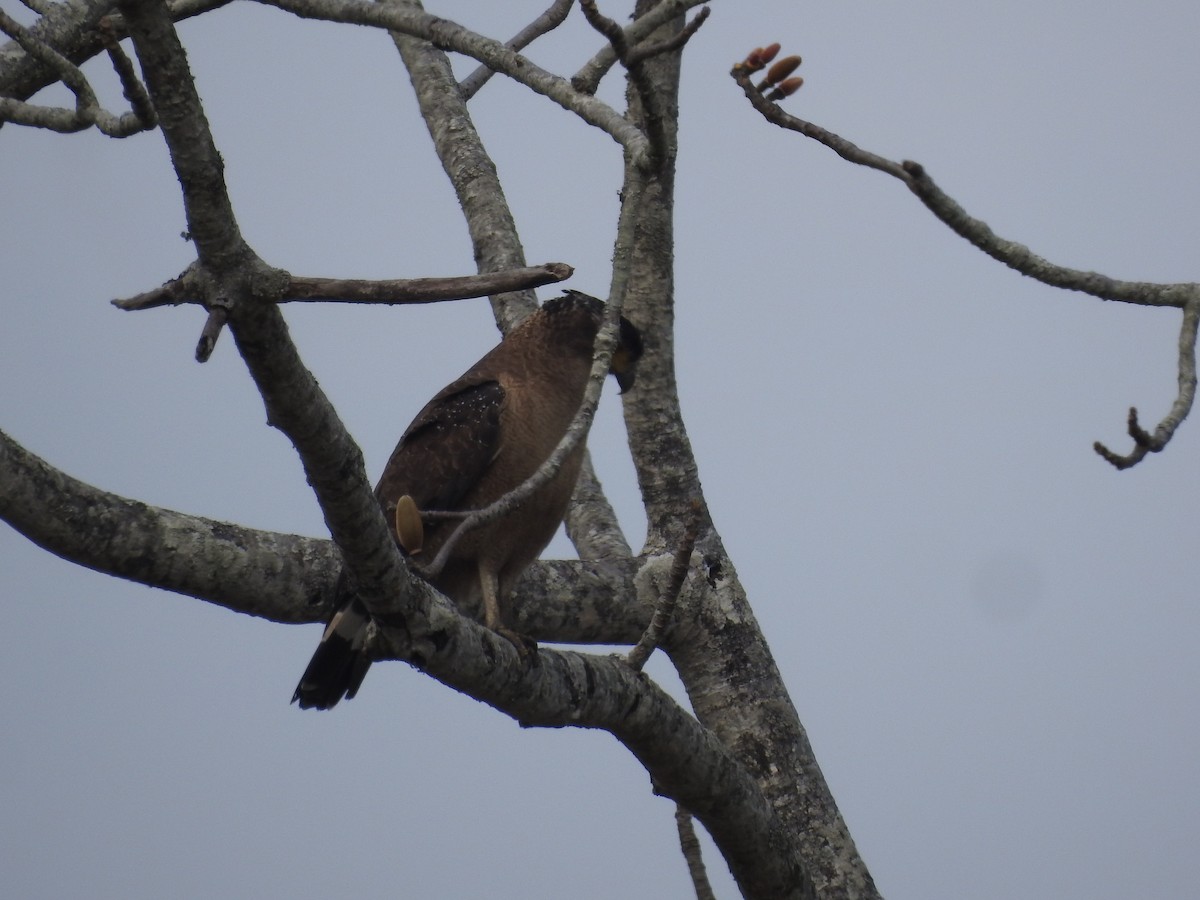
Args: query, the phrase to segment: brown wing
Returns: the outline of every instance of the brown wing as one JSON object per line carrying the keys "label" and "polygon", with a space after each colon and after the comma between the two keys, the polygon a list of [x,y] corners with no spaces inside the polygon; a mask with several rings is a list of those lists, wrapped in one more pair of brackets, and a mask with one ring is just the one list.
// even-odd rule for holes
{"label": "brown wing", "polygon": [[496,380],[470,381],[460,380],[444,389],[419,413],[400,440],[392,454],[376,489],[376,493],[390,521],[397,497],[409,494],[421,510],[458,510],[463,499],[478,482],[498,452],[501,410],[506,393]]}

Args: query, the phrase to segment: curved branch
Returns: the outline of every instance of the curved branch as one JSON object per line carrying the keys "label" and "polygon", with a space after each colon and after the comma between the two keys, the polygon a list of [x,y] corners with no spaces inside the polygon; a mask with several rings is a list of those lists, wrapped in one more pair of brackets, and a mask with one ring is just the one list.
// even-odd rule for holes
{"label": "curved branch", "polygon": [[[101,24],[106,17],[113,39],[118,40],[128,36],[123,17],[113,14],[116,0],[75,0],[69,3],[51,3],[43,17],[28,30],[31,36],[77,66],[106,50],[106,41]],[[0,47],[0,95],[24,101],[43,88],[60,80],[55,68],[25,51],[14,41]],[[169,16],[176,22],[226,5],[231,0],[168,0],[166,7]]]}
{"label": "curved branch", "polygon": [[992,257],[1021,273],[1051,286],[1083,292],[1100,298],[1150,306],[1182,307],[1200,288],[1196,283],[1163,284],[1117,280],[1097,273],[1073,269],[1052,263],[1034,253],[1025,245],[1001,238],[983,221],[972,217],[948,195],[942,191],[919,163],[908,161],[898,163],[863,149],[834,133],[783,111],[776,103],[766,99],[751,81],[752,68],[740,62],[731,73],[755,109],[773,124],[806,136],[830,148],[848,161],[884,172],[905,183],[933,214],[956,233]]}
{"label": "curved branch", "polygon": [[476,59],[491,69],[526,86],[603,131],[624,147],[626,152],[641,165],[647,164],[649,148],[645,135],[608,105],[575,89],[567,80],[548,72],[498,41],[484,37],[448,20],[427,14],[406,4],[369,2],[365,0],[258,0],[300,17],[377,27],[424,40],[441,50],[450,50]]}
{"label": "curved branch", "polygon": [[1127,425],[1128,433],[1134,442],[1134,449],[1127,455],[1115,454],[1099,441],[1095,442],[1094,449],[1103,458],[1119,470],[1130,468],[1140,462],[1151,452],[1160,452],[1172,438],[1177,428],[1191,411],[1195,398],[1197,383],[1196,351],[1197,333],[1200,322],[1200,295],[1185,304],[1178,342],[1178,392],[1170,410],[1151,435],[1140,426],[1136,408],[1130,408]]}
{"label": "curved branch", "polygon": [[699,519],[701,507],[699,500],[692,503],[692,515],[673,557],[667,586],[655,603],[654,615],[644,632],[626,658],[627,663],[633,668],[640,671],[660,642],[673,617],[682,588],[691,566],[693,554],[698,536]]}
{"label": "curved branch", "polygon": [[1159,283],[1118,280],[1096,272],[1073,269],[1050,262],[1025,245],[999,236],[984,222],[970,215],[935,183],[921,164],[911,161],[895,162],[870,152],[825,129],[786,113],[754,85],[750,76],[763,65],[752,55],[732,68],[731,74],[755,109],[769,122],[820,142],[851,162],[881,171],[902,181],[942,223],[986,254],[1018,272],[1050,286],[1080,292],[1103,299],[1153,307],[1172,307],[1184,310],[1179,345],[1178,376],[1179,389],[1170,411],[1151,435],[1140,426],[1136,408],[1130,408],[1127,429],[1135,447],[1126,455],[1118,455],[1099,442],[1094,443],[1095,452],[1118,469],[1133,467],[1151,452],[1161,452],[1192,408],[1196,386],[1195,349],[1200,298],[1200,282]]}
{"label": "curved branch", "polygon": [[655,158],[660,158],[668,149],[669,138],[666,128],[666,113],[660,101],[659,94],[646,69],[645,61],[656,55],[681,48],[707,17],[707,8],[697,15],[691,26],[684,27],[673,19],[668,21],[679,30],[649,47],[642,46],[636,53],[629,45],[624,29],[600,12],[594,0],[580,0],[580,7],[588,22],[595,30],[608,39],[615,55],[627,72],[629,81],[637,92],[644,112],[643,119]]}
{"label": "curved branch", "polygon": [[93,126],[110,137],[126,137],[152,128],[156,121],[152,109],[145,102],[145,93],[136,79],[127,60],[107,29],[107,19],[100,19],[99,30],[127,96],[135,106],[135,110],[121,115],[114,114],[103,108],[85,75],[76,65],[0,10],[0,31],[8,35],[31,57],[51,70],[76,98],[75,111],[62,108],[37,106],[9,98],[0,99],[0,119],[66,133],[80,131]]}

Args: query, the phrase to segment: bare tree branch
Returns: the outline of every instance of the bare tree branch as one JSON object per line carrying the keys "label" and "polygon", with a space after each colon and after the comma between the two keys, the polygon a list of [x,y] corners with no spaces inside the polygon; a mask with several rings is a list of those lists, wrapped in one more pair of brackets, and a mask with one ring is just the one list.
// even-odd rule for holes
{"label": "bare tree branch", "polygon": [[121,4],[149,90],[160,115],[162,131],[182,188],[189,231],[200,261],[188,278],[203,290],[206,308],[228,307],[228,321],[239,350],[263,398],[270,423],[284,432],[294,444],[329,528],[359,586],[359,596],[379,621],[403,628],[405,610],[429,602],[431,590],[415,582],[396,549],[365,472],[361,454],[311,373],[304,367],[276,305],[287,279],[258,259],[241,238],[224,183],[221,160],[215,146],[179,40],[166,9],[155,0],[122,0]]}
{"label": "bare tree branch", "polygon": [[394,3],[374,3],[367,0],[258,0],[301,17],[377,27],[424,40],[441,50],[450,50],[475,58],[492,70],[505,75],[539,93],[608,134],[640,165],[647,164],[648,145],[646,136],[606,104],[573,88],[567,80],[552,74],[495,40],[481,36],[451,21],[427,14],[408,4]]}
{"label": "bare tree branch", "polygon": [[[638,93],[644,111],[643,122],[654,153],[658,158],[666,151],[668,139],[665,130],[665,114],[660,97],[643,63],[648,57],[644,55],[635,59],[631,54],[623,29],[614,21],[600,13],[594,0],[580,0],[580,7],[591,26],[608,39],[617,58],[627,71],[630,82]],[[672,44],[682,30],[662,43]]]}
{"label": "bare tree branch", "polygon": [[1099,273],[1074,269],[1051,263],[1022,244],[999,237],[985,222],[971,216],[937,185],[921,164],[910,161],[897,163],[863,149],[836,134],[783,111],[753,83],[750,76],[762,66],[752,55],[734,67],[731,74],[755,109],[769,122],[820,142],[851,162],[884,172],[903,182],[941,222],[985,253],[1021,273],[1050,286],[1081,292],[1103,299],[1147,306],[1181,308],[1184,312],[1179,343],[1179,391],[1170,411],[1151,436],[1139,424],[1136,408],[1129,410],[1128,431],[1136,446],[1128,455],[1118,455],[1097,441],[1093,446],[1097,453],[1120,470],[1138,464],[1148,453],[1162,451],[1191,409],[1195,394],[1196,378],[1195,350],[1198,309],[1200,305],[1200,282],[1162,283],[1121,281]]}
{"label": "bare tree branch", "polygon": [[[699,549],[709,590],[689,605],[686,620],[678,621],[662,643],[685,684],[697,718],[718,735],[752,773],[793,837],[805,870],[823,897],[877,898],[878,891],[837,806],[721,539],[712,526],[680,407],[674,366],[673,199],[674,122],[668,132],[670,150],[653,173],[626,165],[618,245],[626,233],[633,235],[624,263],[629,266],[626,316],[642,330],[646,351],[639,366],[639,386],[645,377],[645,390],[631,391],[624,411],[648,522],[648,549],[665,554],[670,534],[676,532],[680,497],[696,497],[702,503]],[[678,102],[679,53],[665,53],[646,61],[667,105]],[[628,116],[639,123],[640,105],[634,91]],[[638,14],[651,14],[651,0],[640,0]],[[614,279],[623,262],[614,252]]]}
{"label": "bare tree branch", "polygon": [[692,556],[697,541],[701,508],[700,502],[693,500],[687,526],[674,555],[667,586],[656,603],[654,615],[642,636],[626,657],[626,663],[639,672],[659,643],[673,616],[680,593],[691,566]]}
{"label": "bare tree branch", "polygon": [[479,297],[526,290],[566,280],[573,274],[573,267],[563,263],[549,263],[538,266],[532,266],[482,273],[477,275],[403,279],[377,281],[350,279],[328,279],[293,276],[282,301],[307,301],[394,304],[421,304]]}
{"label": "bare tree branch", "polygon": [[[72,0],[72,2],[48,3],[41,19],[29,29],[30,35],[77,66],[105,50],[107,43],[100,23],[107,17],[113,39],[119,40],[127,36],[123,18],[112,13],[116,0]],[[14,41],[0,47],[0,96],[25,101],[38,91],[59,79],[57,69],[25,51]],[[172,19],[178,21],[225,5],[230,0],[167,0],[166,8]]]}
{"label": "bare tree branch", "polygon": [[[279,302],[335,302],[390,305],[421,304],[487,296],[498,293],[523,290],[566,280],[573,274],[573,268],[563,262],[538,265],[475,275],[383,280],[341,279],[290,275]],[[113,305],[122,310],[133,311],[191,302],[202,303],[197,286],[188,279],[188,269],[179,277],[155,289],[129,298],[112,300]]]}
{"label": "bare tree branch", "polygon": [[160,508],[97,489],[58,470],[0,431],[0,518],[35,543],[65,560],[125,579],[198,598],[236,611],[286,623],[312,622],[325,618],[341,562],[331,541],[263,531]]}
{"label": "bare tree branch", "polygon": [[[331,540],[264,531],[156,507],[92,487],[51,466],[0,430],[0,518],[40,547],[66,560],[103,573],[218,604],[230,610],[284,623],[319,622],[327,619],[336,600],[334,586],[341,569],[341,556]],[[633,588],[638,562],[626,559],[594,562],[551,560],[535,562],[524,575],[513,597],[513,617],[521,631],[542,641],[589,644],[633,644],[652,613],[653,597]]]}
{"label": "bare tree branch", "polygon": [[[555,29],[566,19],[574,0],[555,0],[550,7],[505,44],[510,50],[519,51],[541,36]],[[481,65],[459,84],[459,91],[463,101],[468,101],[493,77],[494,71],[485,65]]]}
{"label": "bare tree branch", "polygon": [[[665,23],[695,7],[706,4],[710,0],[663,0],[651,9],[638,17],[625,29],[625,41],[628,46],[635,47]],[[589,95],[595,93],[602,78],[617,63],[617,56],[610,42],[603,48],[571,78],[572,85],[579,91]]]}
{"label": "bare tree branch", "polygon": [[750,80],[752,70],[739,63],[731,73],[754,107],[769,121],[783,128],[797,132],[827,146],[848,161],[884,172],[903,182],[942,221],[958,234],[989,255],[1021,273],[1049,285],[1087,293],[1100,298],[1150,306],[1183,307],[1200,289],[1196,283],[1161,284],[1157,283],[1121,281],[1097,273],[1072,269],[1054,264],[1035,254],[1027,246],[998,237],[982,220],[973,218],[936,185],[923,166],[911,161],[895,162],[860,148],[851,142],[823,128],[789,114],[763,96]]}
{"label": "bare tree branch", "polygon": [[1130,408],[1128,419],[1128,433],[1134,442],[1134,449],[1124,456],[1116,454],[1099,441],[1094,444],[1095,451],[1119,470],[1131,468],[1152,452],[1159,452],[1164,449],[1178,427],[1191,411],[1194,402],[1197,384],[1196,357],[1197,330],[1200,325],[1200,299],[1185,304],[1178,342],[1178,393],[1167,416],[1163,419],[1152,434],[1148,433],[1139,425],[1137,408]]}
{"label": "bare tree branch", "polygon": [[93,126],[110,137],[126,137],[153,127],[156,122],[148,105],[140,102],[146,96],[131,71],[119,48],[112,55],[113,63],[122,82],[127,97],[137,101],[138,110],[118,116],[102,108],[89,82],[78,67],[0,9],[0,30],[9,36],[31,57],[52,70],[60,81],[75,95],[76,105],[74,111],[25,103],[11,98],[0,98],[0,120],[65,132],[77,132]]}
{"label": "bare tree branch", "polygon": [[673,36],[663,40],[654,42],[645,42],[629,49],[627,59],[623,61],[625,65],[634,65],[646,59],[665,53],[681,50],[694,35],[707,19],[710,13],[709,7],[705,6],[677,33]]}
{"label": "bare tree branch", "polygon": [[677,805],[675,815],[680,844],[690,875],[697,900],[717,900],[709,883],[701,852],[701,846],[695,832],[690,814],[681,806]]}

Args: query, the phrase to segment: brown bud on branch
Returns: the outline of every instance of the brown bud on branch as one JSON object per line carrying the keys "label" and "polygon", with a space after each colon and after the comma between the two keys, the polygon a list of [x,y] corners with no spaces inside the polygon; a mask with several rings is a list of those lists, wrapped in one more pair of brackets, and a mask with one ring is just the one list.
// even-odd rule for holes
{"label": "brown bud on branch", "polygon": [[764,48],[763,47],[755,48],[738,67],[750,72],[755,72],[760,70],[766,66],[776,55],[779,51],[781,46],[779,43],[773,43]]}
{"label": "brown bud on branch", "polygon": [[765,99],[772,102],[776,102],[785,98],[796,92],[802,85],[804,80],[799,75],[786,80],[781,83],[765,96]]}
{"label": "brown bud on branch", "polygon": [[757,87],[760,92],[764,91],[769,86],[780,83],[794,72],[802,62],[801,57],[797,55],[792,55],[779,60],[770,67],[764,79]]}

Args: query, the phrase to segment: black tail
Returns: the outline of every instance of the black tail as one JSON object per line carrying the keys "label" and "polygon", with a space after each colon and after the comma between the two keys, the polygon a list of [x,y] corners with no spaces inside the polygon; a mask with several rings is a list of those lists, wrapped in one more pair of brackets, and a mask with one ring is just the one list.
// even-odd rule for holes
{"label": "black tail", "polygon": [[343,696],[348,699],[355,696],[371,664],[371,660],[365,653],[364,645],[370,618],[366,608],[355,598],[350,598],[348,603],[334,613],[293,695],[292,702],[298,702],[301,708],[331,709]]}

